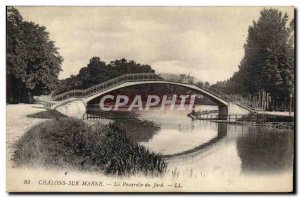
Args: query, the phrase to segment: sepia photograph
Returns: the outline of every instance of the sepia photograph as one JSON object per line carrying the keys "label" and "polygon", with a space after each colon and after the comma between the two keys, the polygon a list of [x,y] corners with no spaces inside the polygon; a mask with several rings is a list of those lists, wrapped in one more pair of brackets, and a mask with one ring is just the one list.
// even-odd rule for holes
{"label": "sepia photograph", "polygon": [[296,106],[295,7],[291,6],[132,6],[34,6],[6,5],[6,52],[6,191],[12,193],[20,192],[149,193],[295,193],[295,129]]}

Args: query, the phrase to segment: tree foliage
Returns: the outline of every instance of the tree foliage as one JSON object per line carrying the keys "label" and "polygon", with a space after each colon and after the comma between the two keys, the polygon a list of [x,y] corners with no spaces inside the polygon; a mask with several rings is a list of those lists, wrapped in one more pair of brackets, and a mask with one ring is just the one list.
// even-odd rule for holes
{"label": "tree foliage", "polygon": [[294,77],[294,47],[293,42],[294,23],[293,19],[288,25],[289,19],[288,14],[284,14],[280,11],[275,9],[263,9],[260,13],[260,17],[257,22],[254,21],[252,26],[249,27],[247,40],[244,46],[245,54],[239,66],[239,70],[228,80],[223,82],[219,82],[211,87],[232,94],[240,93],[245,94],[254,94],[260,91],[264,90],[271,93],[272,97],[277,105],[280,105],[288,100],[289,96],[293,91]]}
{"label": "tree foliage", "polygon": [[134,73],[154,73],[155,71],[148,65],[144,65],[136,62],[132,60],[129,61],[124,58],[117,60],[111,61],[108,65],[98,57],[92,57],[86,67],[82,67],[77,75],[73,75],[70,77],[60,81],[60,86],[55,90],[54,94],[57,94],[65,92],[69,90],[76,89],[85,89],[98,84],[106,81],[123,74]]}
{"label": "tree foliage", "polygon": [[58,75],[61,70],[62,57],[59,55],[58,50],[55,46],[54,42],[49,39],[49,34],[46,30],[46,27],[30,22],[24,21],[21,15],[17,9],[13,7],[7,7],[7,66],[6,70],[7,78],[7,102],[10,103],[26,102],[25,103],[32,102],[32,95],[39,95],[48,93],[56,87],[58,83]]}

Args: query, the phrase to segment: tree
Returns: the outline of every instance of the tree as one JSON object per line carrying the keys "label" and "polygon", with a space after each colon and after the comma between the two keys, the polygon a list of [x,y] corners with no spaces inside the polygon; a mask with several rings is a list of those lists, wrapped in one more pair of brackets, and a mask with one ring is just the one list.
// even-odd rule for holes
{"label": "tree", "polygon": [[210,83],[206,81],[204,84],[204,88],[207,89],[210,87]]}
{"label": "tree", "polygon": [[79,82],[80,82],[81,86],[76,88],[87,88],[100,83],[106,81],[110,79],[110,68],[108,67],[107,66],[105,62],[101,61],[99,57],[94,57],[90,59],[89,64],[85,67],[81,68],[77,77]]}
{"label": "tree", "polygon": [[291,68],[293,67],[289,59],[289,50],[290,52],[289,38],[291,32],[287,24],[288,20],[288,15],[281,12],[275,9],[265,9],[260,12],[261,15],[258,22],[253,22],[253,26],[249,27],[247,42],[245,46],[245,56],[241,65],[241,69],[247,70],[245,72],[249,74],[246,82],[248,85],[248,91],[252,94],[258,91],[263,90],[270,92],[275,102],[280,105],[288,98],[291,91],[292,81],[292,73]]}
{"label": "tree", "polygon": [[22,27],[23,19],[18,10],[12,7],[7,7],[7,48],[6,61],[7,68],[6,66],[7,89],[7,102],[11,103],[17,100],[21,101],[20,100],[20,93],[22,89],[22,78],[24,78],[26,74],[26,65],[25,61],[23,57],[26,53],[25,52],[25,47],[21,39],[21,36],[23,33]]}
{"label": "tree", "polygon": [[[247,40],[244,46],[245,54],[239,66],[239,70],[228,80],[212,86],[212,88],[222,90],[226,93],[234,94],[238,93],[244,95],[250,94],[252,95],[263,90],[270,93],[276,106],[280,106],[287,102],[289,95],[293,92],[294,76],[294,19],[288,24],[289,19],[287,14],[284,14],[278,10],[274,9],[263,9],[260,13],[260,17],[257,22],[254,21],[252,26],[249,27]],[[216,88],[222,85],[222,88]]]}
{"label": "tree", "polygon": [[60,86],[55,89],[54,94],[58,94],[74,89],[85,89],[89,87],[93,86],[114,78],[123,74],[136,73],[153,73],[155,72],[150,65],[144,65],[136,62],[132,60],[127,60],[124,58],[117,60],[111,61],[108,65],[98,57],[92,57],[86,67],[82,67],[79,72],[77,76],[72,76],[64,80],[60,81]]}
{"label": "tree", "polygon": [[117,75],[115,76],[121,75],[127,73],[153,73],[155,72],[151,67],[150,65],[144,65],[136,62],[132,60],[129,60],[129,61],[124,58],[121,58],[123,59],[112,61],[111,61],[109,65],[112,69],[113,71],[113,75]]}
{"label": "tree", "polygon": [[7,103],[16,103],[20,102],[31,103],[34,95],[38,95],[50,93],[58,84],[58,75],[61,70],[62,57],[58,54],[58,48],[55,47],[54,42],[50,40],[49,35],[44,26],[41,26],[32,22],[23,21],[22,17],[18,11],[18,10],[13,7],[8,7],[7,10],[7,82]]}

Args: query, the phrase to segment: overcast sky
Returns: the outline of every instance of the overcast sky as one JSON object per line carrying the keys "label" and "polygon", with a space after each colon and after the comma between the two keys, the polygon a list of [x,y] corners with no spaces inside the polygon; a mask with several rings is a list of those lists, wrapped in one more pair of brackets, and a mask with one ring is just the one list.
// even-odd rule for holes
{"label": "overcast sky", "polygon": [[[214,82],[227,79],[236,71],[244,54],[243,45],[246,40],[248,28],[252,21],[258,19],[261,7],[226,7],[186,7],[182,8],[174,7],[167,8],[163,7],[86,7],[17,7],[25,20],[32,21],[47,27],[51,39],[55,41],[60,53],[64,59],[60,80],[78,72],[80,68],[87,65],[91,57],[98,56],[107,63],[112,60],[123,58],[134,60],[139,63],[151,65],[157,72],[180,73],[190,74],[204,81]],[[281,7],[280,10],[293,17],[293,7]]]}

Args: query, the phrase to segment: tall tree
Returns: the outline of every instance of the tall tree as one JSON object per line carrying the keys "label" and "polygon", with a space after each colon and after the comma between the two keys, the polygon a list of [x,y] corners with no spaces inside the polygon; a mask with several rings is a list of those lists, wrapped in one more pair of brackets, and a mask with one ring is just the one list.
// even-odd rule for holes
{"label": "tall tree", "polygon": [[59,55],[58,50],[55,46],[54,42],[50,40],[49,35],[44,26],[41,26],[32,22],[23,21],[22,17],[16,8],[12,7],[8,7],[7,10],[7,82],[7,103],[16,103],[20,102],[31,103],[34,95],[47,94],[57,86],[58,82],[58,75],[61,70],[62,57]]}
{"label": "tall tree", "polygon": [[6,68],[7,90],[6,88],[7,96],[7,102],[12,103],[16,101],[21,101],[22,80],[26,75],[26,65],[25,61],[23,57],[25,54],[25,46],[21,39],[23,32],[22,23],[23,25],[23,19],[18,10],[13,7],[7,7],[7,35],[6,64]]}
{"label": "tall tree", "polygon": [[281,12],[275,9],[265,9],[260,12],[261,15],[258,21],[253,23],[253,26],[249,27],[247,42],[245,46],[245,56],[241,66],[241,68],[246,70],[249,74],[248,79],[248,89],[251,94],[261,90],[265,90],[271,93],[275,102],[280,105],[288,98],[291,91],[292,81],[292,67],[289,56],[290,50],[289,40],[291,32],[288,25],[289,20],[288,15]]}
{"label": "tall tree", "polygon": [[218,89],[218,86],[223,85],[223,90],[229,93],[255,94],[259,91],[264,90],[271,93],[275,105],[279,106],[288,101],[290,93],[294,92],[293,91],[294,67],[294,40],[293,42],[294,23],[293,19],[288,25],[289,19],[288,15],[276,9],[263,9],[260,13],[260,17],[257,22],[254,21],[252,26],[249,27],[247,40],[244,46],[245,54],[239,66],[239,71],[234,74],[229,80],[223,83],[219,83],[211,87]]}

